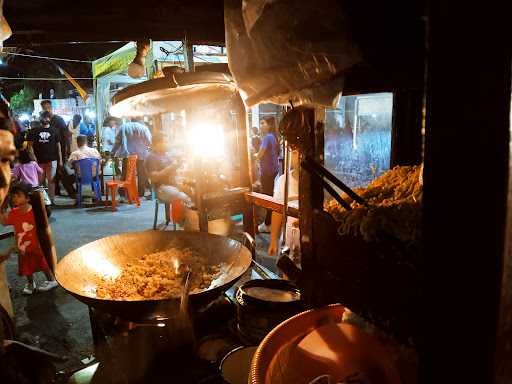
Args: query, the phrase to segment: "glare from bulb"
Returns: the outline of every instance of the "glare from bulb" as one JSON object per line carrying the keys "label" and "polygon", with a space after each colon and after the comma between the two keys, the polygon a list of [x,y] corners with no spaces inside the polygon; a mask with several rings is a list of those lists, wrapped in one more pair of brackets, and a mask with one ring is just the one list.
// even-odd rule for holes
{"label": "glare from bulb", "polygon": [[206,124],[200,124],[192,125],[187,133],[187,142],[190,149],[195,156],[206,158],[216,158],[224,156],[224,135],[222,126],[218,124]]}
{"label": "glare from bulb", "polygon": [[83,261],[86,267],[107,279],[115,280],[121,273],[120,268],[111,262],[108,257],[101,253],[91,250],[83,257]]}
{"label": "glare from bulb", "polygon": [[20,121],[30,121],[30,116],[26,113],[24,113],[19,116]]}

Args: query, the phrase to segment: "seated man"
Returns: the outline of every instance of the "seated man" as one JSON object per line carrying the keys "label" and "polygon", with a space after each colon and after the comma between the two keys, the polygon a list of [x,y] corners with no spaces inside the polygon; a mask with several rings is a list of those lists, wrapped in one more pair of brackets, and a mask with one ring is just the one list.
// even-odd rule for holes
{"label": "seated man", "polygon": [[[87,146],[88,140],[87,136],[83,135],[79,135],[76,140],[78,148],[70,154],[67,165],[72,169],[70,170],[66,170],[69,174],[73,174],[74,172],[76,162],[87,158],[92,158],[101,159],[100,153],[94,148]],[[92,174],[96,176],[96,171],[93,167]]]}
{"label": "seated man", "polygon": [[153,137],[153,143],[151,151],[143,163],[148,176],[156,192],[158,199],[169,204],[174,200],[179,200],[189,207],[193,205],[191,198],[185,193],[181,191],[176,186],[175,176],[178,166],[167,153],[169,145],[167,136],[161,133],[155,133]]}
{"label": "seated man", "polygon": [[75,161],[81,160],[87,158],[92,158],[101,159],[101,156],[98,151],[94,148],[87,146],[88,140],[87,136],[83,135],[79,135],[77,138],[78,149],[72,152],[69,157],[68,162],[72,166]]}

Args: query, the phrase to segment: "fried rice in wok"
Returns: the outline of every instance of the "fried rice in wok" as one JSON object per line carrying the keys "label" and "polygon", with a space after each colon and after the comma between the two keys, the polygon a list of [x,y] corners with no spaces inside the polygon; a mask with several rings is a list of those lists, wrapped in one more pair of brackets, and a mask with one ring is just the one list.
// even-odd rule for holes
{"label": "fried rice in wok", "polygon": [[190,293],[195,293],[209,288],[213,280],[221,274],[221,265],[209,266],[204,257],[199,253],[191,249],[172,249],[146,254],[136,261],[125,265],[119,275],[115,277],[103,277],[97,287],[96,294],[98,298],[116,300],[145,300],[149,299],[156,300],[180,296],[182,289],[182,279],[188,270],[192,271],[191,278]]}

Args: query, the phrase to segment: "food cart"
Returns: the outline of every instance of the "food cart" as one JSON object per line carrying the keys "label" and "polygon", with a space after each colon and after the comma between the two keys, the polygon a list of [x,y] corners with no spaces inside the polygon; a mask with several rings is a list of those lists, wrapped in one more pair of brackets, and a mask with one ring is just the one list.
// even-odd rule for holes
{"label": "food cart", "polygon": [[[424,243],[419,280],[422,290],[412,328],[418,331],[418,349],[420,353],[420,381],[425,383],[442,382],[485,382],[508,383],[512,377],[510,364],[511,304],[510,195],[509,133],[510,117],[510,54],[507,29],[509,13],[505,6],[484,6],[467,3],[463,5],[444,2],[416,2],[400,1],[395,3],[354,3],[347,7],[346,20],[352,22],[354,39],[364,46],[364,62],[345,69],[342,82],[344,94],[391,90],[394,94],[393,164],[417,164],[424,158]],[[348,292],[356,295],[358,287],[342,287],[336,283],[338,250],[325,243],[337,234],[322,233],[318,224],[329,220],[323,214],[323,187],[304,171],[301,177],[301,208],[303,298],[311,307],[344,300]],[[311,105],[306,114],[310,131],[308,155],[318,163],[322,163],[322,110]],[[393,274],[381,274],[374,280],[364,280],[361,286],[385,304],[392,298],[384,294],[390,281],[401,283]],[[485,177],[486,204],[481,208],[473,190],[465,187]],[[210,10],[213,17],[197,22],[200,30],[211,27],[209,21],[223,19],[220,6]],[[142,38],[152,31],[136,25],[122,37]],[[295,29],[296,34],[306,30],[316,37],[326,30],[311,28]],[[382,321],[390,310],[381,306],[379,311],[372,310]],[[241,1],[226,1],[228,9],[241,9]],[[261,12],[273,8],[271,2],[258,2]],[[108,30],[109,35],[124,30],[119,23]],[[287,8],[278,12],[282,19],[291,14]],[[26,25],[27,32],[35,33],[31,19]],[[102,21],[108,24],[110,15],[105,11]],[[64,28],[68,38],[76,28]],[[275,7],[291,5],[285,1],[275,3]],[[365,305],[360,297],[352,297],[353,301]],[[186,15],[181,8],[176,20]],[[346,281],[350,286],[355,279],[349,276]],[[475,161],[475,147],[481,159]],[[259,25],[253,18],[250,26]],[[97,37],[105,32],[93,31]],[[341,80],[336,75],[329,80]],[[46,23],[47,27],[60,23]],[[213,29],[219,35],[216,23]],[[169,26],[168,19],[161,23]]]}
{"label": "food cart", "polygon": [[[120,381],[132,383],[168,379],[183,382],[198,382],[213,375],[215,380],[217,366],[205,361],[204,355],[221,354],[241,345],[240,340],[229,335],[237,305],[235,295],[237,286],[230,288],[239,280],[276,278],[274,274],[256,263],[254,241],[251,235],[244,232],[238,241],[224,235],[236,236],[228,230],[218,235],[210,223],[219,217],[229,219],[233,215],[243,213],[245,229],[252,230],[252,212],[243,197],[250,189],[245,109],[232,79],[227,73],[200,71],[191,73],[166,72],[166,77],[154,79],[125,88],[113,97],[111,114],[124,117],[151,116],[155,124],[154,129],[172,135],[181,146],[174,149],[177,157],[181,157],[187,183],[192,186],[194,204],[199,218],[197,227],[178,231],[157,230],[123,234],[88,244],[68,254],[56,265],[56,278],[69,293],[88,305],[96,357],[100,363],[92,370],[77,373],[72,380],[78,380],[81,376],[100,381],[103,375],[118,376]],[[192,265],[180,256],[173,259],[171,275],[161,279],[178,281],[175,293],[181,293],[180,281],[190,275],[191,281],[204,279],[212,271],[216,271],[215,278],[199,291],[195,286],[185,302],[190,311],[183,309],[185,299],[174,294],[140,296],[138,289],[133,289],[133,296],[122,294],[134,279],[126,274],[134,264],[144,269],[144,254],[166,250],[175,248],[180,254],[197,253],[204,257],[204,261]],[[154,292],[161,292],[161,280],[153,271],[144,278],[157,284]],[[178,127],[168,121],[171,113],[183,119],[183,125]],[[176,363],[169,369],[155,362],[170,359]],[[204,347],[211,339],[215,340],[220,349]],[[194,346],[196,337],[199,351],[203,350],[202,359],[198,358]],[[105,297],[103,289],[109,286],[108,280],[112,282]],[[159,263],[165,269],[166,255]],[[201,264],[205,268],[202,273],[197,267]]]}

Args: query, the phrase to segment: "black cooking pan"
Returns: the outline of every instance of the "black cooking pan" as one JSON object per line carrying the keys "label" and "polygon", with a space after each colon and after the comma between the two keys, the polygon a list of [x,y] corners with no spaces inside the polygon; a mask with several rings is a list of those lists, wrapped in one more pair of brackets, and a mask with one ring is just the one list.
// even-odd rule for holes
{"label": "black cooking pan", "polygon": [[118,272],[128,263],[136,260],[145,254],[160,251],[171,248],[189,248],[197,251],[205,256],[209,265],[216,265],[224,263],[221,275],[214,280],[208,289],[190,295],[191,306],[209,302],[231,286],[247,271],[251,264],[251,252],[239,242],[226,237],[199,232],[175,231],[145,231],[127,233],[104,238],[87,244],[73,251],[60,260],[55,271],[56,278],[60,285],[79,300],[92,307],[134,321],[152,320],[158,318],[165,319],[179,304],[179,298],[175,298],[152,300],[115,300],[98,298],[95,293],[97,285],[103,276]]}

